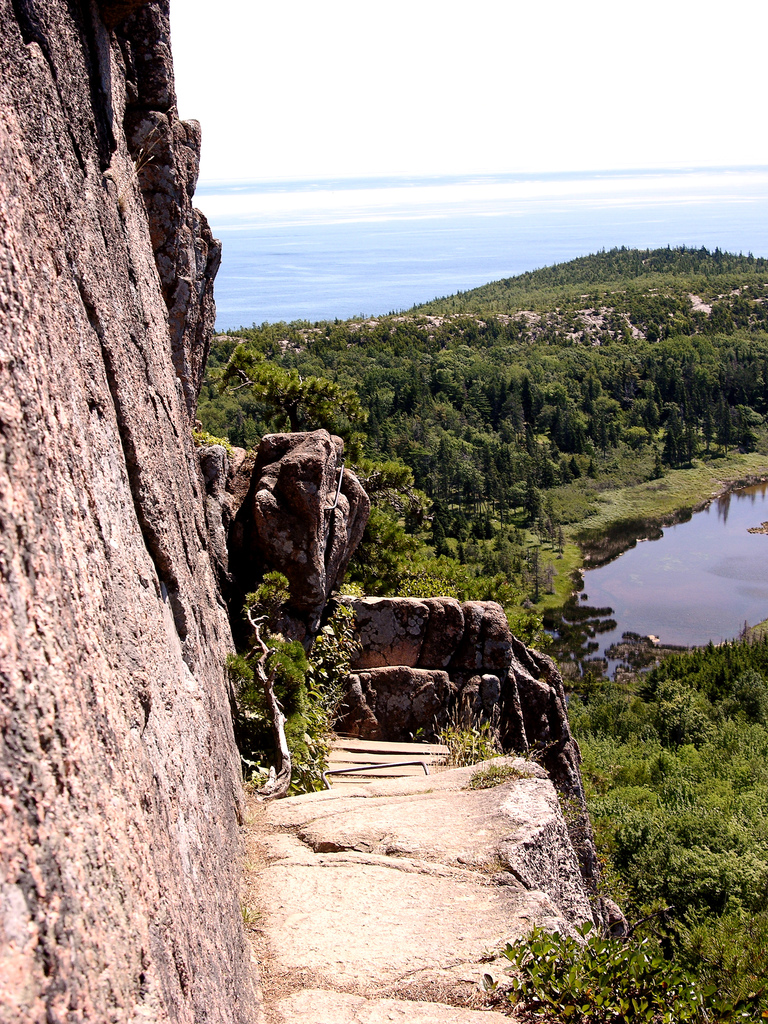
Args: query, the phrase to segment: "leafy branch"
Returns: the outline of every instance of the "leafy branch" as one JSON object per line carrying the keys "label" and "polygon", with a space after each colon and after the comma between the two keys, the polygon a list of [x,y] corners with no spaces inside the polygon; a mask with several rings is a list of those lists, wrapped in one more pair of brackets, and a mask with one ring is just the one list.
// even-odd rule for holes
{"label": "leafy branch", "polygon": [[258,650],[258,656],[252,661],[253,669],[263,688],[268,714],[270,718],[277,757],[277,768],[271,766],[266,784],[256,792],[264,799],[274,799],[287,795],[291,782],[291,756],[285,732],[286,718],[275,694],[274,684],[278,666],[274,662],[267,668],[270,658],[277,653],[277,648],[269,648],[261,635],[261,628],[269,617],[265,615],[255,618],[251,608],[246,608],[246,616],[253,629],[253,645],[251,656]]}
{"label": "leafy branch", "polygon": [[340,414],[349,424],[364,423],[367,417],[356,394],[323,377],[311,375],[303,376],[295,369],[285,369],[265,359],[262,354],[241,343],[234,351],[219,380],[220,392],[234,393],[247,388],[276,415],[287,417],[292,432],[324,428],[336,433],[346,431],[346,425],[339,418]]}

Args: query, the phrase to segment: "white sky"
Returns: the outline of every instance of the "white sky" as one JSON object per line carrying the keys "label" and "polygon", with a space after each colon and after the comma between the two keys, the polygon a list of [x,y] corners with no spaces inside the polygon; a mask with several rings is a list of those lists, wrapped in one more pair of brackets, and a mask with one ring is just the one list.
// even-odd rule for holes
{"label": "white sky", "polygon": [[200,120],[203,128],[202,180],[410,174],[433,174],[768,164],[768,135],[766,131],[765,44],[768,33],[767,0],[531,0],[386,0],[261,0],[171,0],[172,35],[180,116]]}

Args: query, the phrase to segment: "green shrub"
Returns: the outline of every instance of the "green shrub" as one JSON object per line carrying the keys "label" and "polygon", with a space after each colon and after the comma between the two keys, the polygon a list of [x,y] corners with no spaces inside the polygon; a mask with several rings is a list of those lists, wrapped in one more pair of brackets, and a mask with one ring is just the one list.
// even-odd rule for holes
{"label": "green shrub", "polygon": [[506,947],[504,953],[518,973],[512,980],[511,999],[522,1002],[526,1008],[550,1020],[586,1021],[592,1024],[627,1024],[644,1021],[665,1024],[688,1022],[756,1020],[751,1010],[752,998],[733,1002],[717,995],[714,986],[704,988],[692,977],[662,956],[650,939],[622,941],[599,937],[588,922],[579,931],[579,939],[558,934],[550,935],[536,927],[529,937]]}
{"label": "green shrub", "polygon": [[[700,914],[690,914],[686,925],[681,927],[677,949],[678,959],[689,969],[696,972],[706,985],[715,985],[722,996],[732,1000],[746,1000],[756,994],[764,994],[768,970],[768,911],[747,912],[740,908],[728,912],[716,919]],[[768,1017],[767,1010],[762,1013],[763,1019]]]}
{"label": "green shrub", "polygon": [[[768,647],[763,640],[700,649],[665,659],[659,666],[630,684],[607,683],[570,701],[569,715],[583,755],[582,772],[599,852],[611,878],[620,878],[624,894],[618,901],[629,916],[642,919],[667,906],[663,923],[656,917],[665,952],[728,998],[738,998],[760,989],[768,961],[768,925],[764,910],[768,896],[768,730],[765,724],[768,668]],[[768,1013],[768,992],[759,996],[761,1009]]]}
{"label": "green shrub", "polygon": [[217,445],[225,448],[228,455],[232,454],[233,447],[229,440],[225,437],[218,437],[204,430],[202,431],[193,431],[193,439],[196,446],[200,447]]}
{"label": "green shrub", "polygon": [[[308,659],[301,642],[285,640],[279,633],[270,632],[289,596],[287,579],[280,573],[273,572],[266,575],[261,585],[246,598],[246,608],[266,616],[262,634],[270,650],[267,669],[275,672],[274,687],[276,696],[286,717],[285,732],[292,763],[291,794],[318,790],[323,787],[322,774],[327,765],[329,736],[351,658],[359,644],[354,628],[353,612],[345,606],[339,606],[316,638]],[[264,765],[272,763],[275,755],[271,722],[267,714],[263,688],[256,678],[250,661],[256,652],[252,649],[228,658],[229,675],[235,689],[237,706],[236,733],[246,780],[256,785],[261,783],[266,772]]]}

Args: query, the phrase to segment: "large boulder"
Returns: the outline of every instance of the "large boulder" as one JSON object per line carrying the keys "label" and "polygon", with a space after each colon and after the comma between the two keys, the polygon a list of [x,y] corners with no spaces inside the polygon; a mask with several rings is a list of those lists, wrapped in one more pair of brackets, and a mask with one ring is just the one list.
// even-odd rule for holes
{"label": "large boulder", "polygon": [[290,611],[300,620],[292,634],[301,632],[300,623],[310,635],[315,631],[328,598],[345,571],[350,558],[362,538],[370,510],[369,499],[354,474],[342,467],[343,441],[323,430],[306,433],[266,435],[260,442],[250,479],[250,486],[236,514],[229,532],[229,566],[242,594],[254,589],[264,573],[277,570],[286,576],[290,585]]}
{"label": "large boulder", "polygon": [[419,661],[422,645],[431,611],[426,603],[416,599],[402,598],[368,598],[363,601],[354,600],[356,626],[361,642],[360,649],[353,658],[352,668],[359,669],[387,666],[402,666],[415,667]]}
{"label": "large boulder", "polygon": [[223,596],[231,605],[236,599],[236,587],[229,569],[229,551],[230,535],[237,513],[250,490],[255,459],[254,455],[243,449],[227,445],[214,444],[197,447],[197,454],[205,485],[206,496],[205,501],[211,556]]}
{"label": "large boulder", "polygon": [[457,690],[444,671],[419,669],[406,666],[378,668],[350,673],[347,679],[345,696],[337,725],[339,732],[367,739],[381,739],[405,742],[417,735],[432,734],[446,724],[449,711]]}
{"label": "large boulder", "polygon": [[227,499],[226,486],[230,470],[230,463],[227,451],[223,445],[212,445],[199,448],[197,454],[205,485],[205,507],[209,536],[209,550],[222,590],[226,590],[231,582],[228,566],[227,534],[230,521]]}
{"label": "large boulder", "polygon": [[[403,689],[403,702],[419,683],[419,670],[446,673],[451,685],[444,690],[445,697],[467,722],[492,721],[506,748],[521,751],[539,747],[555,781],[582,796],[577,749],[569,731],[562,681],[552,660],[526,647],[511,633],[503,608],[495,602],[470,601],[462,604],[450,598],[350,598],[345,601],[353,610],[361,646],[352,663],[345,723],[352,722],[356,701],[366,701],[357,718],[378,736],[387,738],[386,726],[377,732],[369,717],[379,715],[359,683],[364,676],[369,689],[384,678],[393,695],[397,685]],[[433,720],[426,730],[433,735],[437,727]],[[380,676],[386,667],[392,671]]]}
{"label": "large boulder", "polygon": [[447,597],[438,597],[423,600],[429,612],[426,629],[420,651],[418,663],[420,667],[432,667],[447,668],[464,634],[465,622],[461,604],[455,599]]}
{"label": "large boulder", "polygon": [[470,677],[482,671],[482,646],[480,636],[482,623],[486,608],[484,603],[475,601],[463,603],[462,608],[464,623],[464,629],[456,649],[449,662],[449,668],[453,676],[460,678],[463,683]]}

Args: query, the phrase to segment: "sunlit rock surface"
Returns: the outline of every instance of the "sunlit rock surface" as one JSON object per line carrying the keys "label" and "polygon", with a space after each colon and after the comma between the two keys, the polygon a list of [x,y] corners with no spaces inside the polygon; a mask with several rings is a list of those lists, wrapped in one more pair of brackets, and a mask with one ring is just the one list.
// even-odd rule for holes
{"label": "sunlit rock surface", "polygon": [[223,663],[232,638],[209,558],[203,486],[191,440],[190,421],[205,358],[218,247],[191,201],[197,170],[199,129],[177,119],[170,54],[167,3],[70,4],[59,0],[0,0],[0,675],[0,1021],[248,1022],[257,1013],[238,900],[240,781]]}
{"label": "sunlit rock surface", "polygon": [[280,571],[290,583],[290,612],[296,621],[290,635],[315,632],[330,592],[342,578],[350,558],[362,537],[370,510],[370,501],[355,475],[342,467],[343,441],[323,430],[305,433],[266,435],[260,442],[247,490],[229,531],[229,567],[242,594],[254,589],[265,572]]}
{"label": "sunlit rock surface", "polygon": [[[527,934],[533,925],[568,933],[593,914],[555,791],[542,768],[520,759],[508,760],[512,778],[493,789],[470,790],[469,783],[481,766],[446,771],[426,777],[386,780],[285,800],[264,809],[254,839],[253,905],[272,955],[265,969],[279,981],[276,1008],[288,1022],[402,1021],[480,1023],[476,1008],[483,1004],[481,982],[485,974],[504,985],[506,960],[500,954],[506,943]],[[351,1016],[322,1016],[335,1011]]]}

